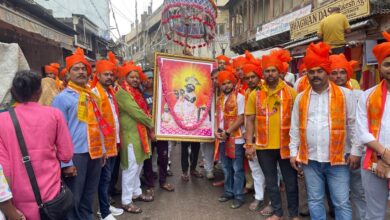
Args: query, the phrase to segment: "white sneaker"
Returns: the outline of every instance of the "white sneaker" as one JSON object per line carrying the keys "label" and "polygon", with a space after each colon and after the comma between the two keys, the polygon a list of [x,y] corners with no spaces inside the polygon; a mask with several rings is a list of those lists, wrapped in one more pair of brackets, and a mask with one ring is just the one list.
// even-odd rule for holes
{"label": "white sneaker", "polygon": [[102,220],[116,220],[116,218],[111,214],[107,216]]}
{"label": "white sneaker", "polygon": [[214,179],[215,178],[213,172],[211,171],[207,171],[206,174],[206,178],[210,180]]}
{"label": "white sneaker", "polygon": [[113,206],[112,207],[111,205],[109,209],[111,213],[113,216],[119,216],[123,214],[124,212],[124,210],[120,208],[117,208]]}

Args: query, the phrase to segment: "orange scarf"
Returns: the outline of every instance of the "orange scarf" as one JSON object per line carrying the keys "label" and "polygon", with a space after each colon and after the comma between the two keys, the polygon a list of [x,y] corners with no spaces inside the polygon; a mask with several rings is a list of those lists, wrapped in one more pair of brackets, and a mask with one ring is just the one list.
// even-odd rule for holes
{"label": "orange scarf", "polygon": [[310,84],[308,80],[308,78],[305,74],[305,76],[302,76],[302,77],[297,88],[297,92],[299,93],[303,91],[309,87],[310,87]]}
{"label": "orange scarf", "polygon": [[[344,150],[346,134],[346,103],[344,94],[341,88],[336,85],[331,81],[329,84],[329,132],[330,136],[329,147],[329,156],[331,165],[336,165],[345,164],[344,154]],[[305,164],[309,163],[308,162],[308,149],[306,132],[307,126],[309,105],[310,101],[311,88],[307,88],[302,95],[299,102],[300,140],[300,145],[297,160]]]}
{"label": "orange scarf", "polygon": [[[369,132],[377,139],[379,138],[379,134],[381,127],[381,123],[387,96],[387,92],[386,83],[383,79],[382,81],[372,92],[368,97],[366,105],[367,110],[368,124]],[[363,169],[371,169],[372,163],[376,163],[378,160],[377,155],[371,148],[367,147],[366,154],[363,165]]]}
{"label": "orange scarf", "polygon": [[62,91],[64,89],[64,85],[63,81],[60,80],[58,76],[57,75],[55,80],[56,82],[56,86],[59,91]]}
{"label": "orange scarf", "polygon": [[351,80],[348,80],[346,83],[346,88],[351,89],[349,90],[353,90],[353,86]]}
{"label": "orange scarf", "polygon": [[[101,105],[102,115],[103,117],[107,122],[113,130],[113,132],[106,136],[104,136],[104,144],[106,151],[107,156],[109,157],[113,157],[117,155],[118,154],[117,149],[117,144],[116,129],[114,115],[111,106],[110,101],[106,93],[106,91],[100,83],[96,83],[96,88],[100,96],[101,101]],[[107,92],[111,95],[115,106],[115,110],[118,116],[117,106],[116,103],[113,89],[110,86]]]}
{"label": "orange scarf", "polygon": [[79,95],[79,99],[77,116],[79,120],[85,122],[87,125],[87,136],[90,158],[94,159],[102,157],[103,153],[102,143],[100,131],[102,131],[103,135],[106,136],[112,133],[112,129],[109,125],[103,118],[100,113],[100,111],[97,102],[99,99],[90,89],[89,87],[84,88],[77,85],[70,81],[67,87],[80,94]]}
{"label": "orange scarf", "polygon": [[[139,90],[140,89],[134,88],[131,86],[125,81],[123,81],[121,87],[127,92],[131,95],[139,107],[144,113],[150,117],[150,113],[148,107],[148,106],[143,96]],[[148,131],[146,127],[141,123],[137,122],[137,128],[141,143],[142,148],[145,154],[147,154],[151,153],[151,147],[149,146],[148,135]]]}
{"label": "orange scarf", "polygon": [[281,80],[275,90],[269,91],[268,87],[264,85],[261,90],[258,90],[256,96],[256,111],[257,125],[256,123],[257,130],[256,141],[256,145],[265,149],[268,145],[268,141],[269,133],[269,122],[270,108],[269,97],[273,96],[277,96],[277,100],[273,105],[272,111],[278,111],[280,108],[280,123],[281,121],[280,130],[280,154],[282,159],[286,159],[290,157],[290,153],[289,146],[290,138],[289,134],[291,123],[291,114],[294,102],[293,97],[289,90],[287,85]]}
{"label": "orange scarf", "polygon": [[[238,95],[236,91],[232,91],[229,95],[225,103],[225,95],[223,92],[218,99],[217,104],[217,125],[221,124],[220,123],[221,117],[221,112],[223,112],[223,116],[224,128],[222,129],[226,130],[236,121],[238,117],[237,96]],[[230,158],[234,159],[235,157],[235,139],[238,138],[242,137],[241,129],[239,127],[238,129],[232,132],[230,136],[225,142],[225,155]],[[218,148],[215,152],[219,152],[219,145]]]}

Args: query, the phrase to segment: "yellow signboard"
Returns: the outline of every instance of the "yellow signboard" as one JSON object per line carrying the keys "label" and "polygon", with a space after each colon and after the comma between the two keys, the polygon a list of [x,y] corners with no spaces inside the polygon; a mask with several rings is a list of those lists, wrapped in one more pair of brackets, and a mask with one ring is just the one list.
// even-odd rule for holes
{"label": "yellow signboard", "polygon": [[290,35],[292,40],[300,39],[309,34],[317,32],[319,27],[320,21],[331,13],[328,11],[332,8],[337,6],[340,7],[342,13],[346,15],[349,20],[351,20],[362,17],[370,15],[370,0],[340,0],[328,4],[315,10],[308,15],[290,22]]}

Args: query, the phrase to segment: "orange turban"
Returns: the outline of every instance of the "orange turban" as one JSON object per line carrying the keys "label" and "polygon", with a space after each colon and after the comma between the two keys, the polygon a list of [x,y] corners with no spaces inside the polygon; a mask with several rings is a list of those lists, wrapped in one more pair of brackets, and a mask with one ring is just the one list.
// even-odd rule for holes
{"label": "orange turban", "polygon": [[218,61],[220,60],[224,60],[226,64],[226,65],[230,65],[230,58],[226,57],[228,56],[222,55],[220,55],[216,57],[217,62]]}
{"label": "orange turban", "polygon": [[331,71],[331,63],[329,59],[329,52],[330,48],[327,44],[323,42],[316,43],[318,44],[311,43],[307,49],[306,50],[306,55],[303,59],[304,63],[307,68],[307,70],[310,70],[314,68],[319,67],[323,69],[329,74]]}
{"label": "orange turban", "polygon": [[227,80],[231,81],[234,85],[236,83],[237,79],[232,72],[224,70],[218,73],[218,78],[217,78],[219,86],[220,85]]}
{"label": "orange turban", "polygon": [[228,65],[226,66],[225,67],[225,71],[228,71],[234,74],[235,74],[236,70],[232,67],[234,66]]}
{"label": "orange turban", "polygon": [[277,50],[272,50],[270,54],[262,57],[262,68],[265,69],[269,68],[270,67],[274,67],[281,73],[283,72],[285,68],[285,64],[283,64],[284,62],[286,63],[291,61],[292,59],[290,55],[289,51],[288,51],[284,49],[275,49]]}
{"label": "orange turban", "polygon": [[286,74],[288,72],[289,64],[287,62],[283,62],[283,68],[282,73]]}
{"label": "orange turban", "polygon": [[307,69],[304,63],[302,63],[299,67],[299,73],[301,73],[306,70],[307,70]]}
{"label": "orange turban", "polygon": [[60,77],[63,78],[64,78],[67,72],[68,72],[66,68],[63,68],[60,73]]}
{"label": "orange turban", "polygon": [[387,40],[387,41],[377,45],[373,48],[373,52],[377,60],[379,65],[381,65],[381,64],[386,57],[390,56],[390,34],[386,32],[382,32],[383,37]]}
{"label": "orange turban", "polygon": [[337,55],[332,55],[329,57],[331,62],[331,68],[332,72],[334,69],[344,69],[347,73],[348,79],[350,79],[352,77],[353,73],[353,68],[358,62],[353,60],[349,61],[345,58],[344,54],[339,54]]}
{"label": "orange turban", "polygon": [[241,68],[247,63],[247,59],[245,57],[239,56],[241,57],[238,57],[234,59],[233,60],[233,67],[237,69],[237,68]]}
{"label": "orange turban", "polygon": [[57,76],[58,76],[59,72],[60,64],[56,63],[50,63],[49,65],[45,65],[44,68],[44,70],[46,74],[48,73],[52,73]]}
{"label": "orange turban", "polygon": [[85,59],[84,52],[79,46],[74,53],[73,54],[73,55],[66,57],[66,67],[68,71],[69,72],[72,66],[78,63],[82,63],[86,66],[88,75],[89,74],[91,74],[92,70],[90,65],[88,61]]}
{"label": "orange turban", "polygon": [[245,75],[251,72],[256,73],[254,74],[258,75],[258,77],[262,78],[262,70],[260,66],[255,65],[251,63],[248,63],[244,65],[243,68],[242,68]]}
{"label": "orange turban", "polygon": [[133,61],[130,61],[126,62],[121,66],[118,67],[118,77],[126,77],[130,72],[135,71],[139,73],[139,78],[140,76],[141,81],[143,81],[147,79],[146,75],[142,72],[142,68],[136,65],[135,65]]}

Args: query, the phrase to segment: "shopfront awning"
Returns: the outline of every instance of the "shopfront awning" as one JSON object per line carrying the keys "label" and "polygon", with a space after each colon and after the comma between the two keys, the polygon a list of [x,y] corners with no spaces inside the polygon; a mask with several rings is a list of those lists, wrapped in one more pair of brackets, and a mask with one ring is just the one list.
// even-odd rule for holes
{"label": "shopfront awning", "polygon": [[0,21],[5,23],[16,27],[31,33],[33,33],[61,44],[66,48],[72,48],[73,44],[73,36],[67,35],[44,24],[30,16],[21,13],[10,8],[8,8],[4,5],[0,4]]}
{"label": "shopfront awning", "polygon": [[[290,41],[286,43],[281,45],[283,47],[287,49],[295,48],[295,47],[308,44],[312,42],[314,42],[319,40],[321,39],[314,35],[311,35],[306,38],[294,41]],[[364,28],[372,25],[377,23],[372,19],[368,19],[351,25],[351,30],[353,31]]]}

